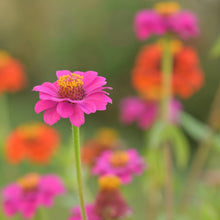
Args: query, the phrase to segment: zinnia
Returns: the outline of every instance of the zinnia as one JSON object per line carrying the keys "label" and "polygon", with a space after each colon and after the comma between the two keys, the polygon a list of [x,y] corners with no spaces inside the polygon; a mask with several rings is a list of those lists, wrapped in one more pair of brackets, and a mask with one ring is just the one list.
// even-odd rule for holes
{"label": "zinnia", "polygon": [[[132,82],[133,86],[141,95],[147,99],[159,99],[161,96],[162,82],[161,61],[162,63],[163,48],[159,42],[155,44],[149,45],[143,47],[137,57],[135,65],[132,74]],[[196,91],[200,89],[203,84],[203,74],[199,64],[198,56],[196,52],[192,47],[186,46],[181,46],[176,44],[173,46],[171,42],[171,49],[173,53],[173,60],[172,89],[174,95],[178,95],[183,98],[187,98],[193,95]]]}
{"label": "zinnia", "polygon": [[10,93],[16,92],[22,89],[23,89],[26,84],[27,81],[26,76],[24,73],[24,69],[22,64],[17,60],[14,58],[13,58],[7,53],[3,51],[0,51],[0,94],[4,93],[5,92],[12,92]]}
{"label": "zinnia", "polygon": [[37,174],[28,174],[16,182],[8,185],[2,190],[3,204],[3,210],[5,214],[9,217],[11,217],[20,212],[25,219],[30,219],[34,217],[38,209],[42,206],[51,207],[55,198],[59,195],[63,194],[65,191],[63,184],[59,177],[51,174],[49,175],[41,176]]}
{"label": "zinnia", "polygon": [[144,160],[139,156],[138,152],[134,149],[130,149],[126,151],[104,151],[96,161],[96,163],[93,168],[92,171],[93,174],[101,176],[108,174],[112,174],[116,176],[120,179],[123,184],[127,184],[131,182],[134,174],[137,175],[141,175],[143,172],[146,166]]}
{"label": "zinnia", "polygon": [[11,132],[6,141],[5,146],[6,156],[9,162],[16,164],[22,162],[20,161],[26,160],[30,161],[34,163],[48,163],[57,148],[59,144],[60,138],[58,131],[53,128],[41,123],[31,122],[33,123],[29,123],[21,125]]}
{"label": "zinnia", "polygon": [[111,128],[110,128],[104,127],[106,128],[102,128],[98,129],[94,138],[90,139],[83,145],[82,149],[82,153],[81,155],[82,161],[85,165],[92,166],[93,166],[97,158],[103,151],[112,149],[116,148],[119,144],[120,142],[117,131]]}
{"label": "zinnia", "polygon": [[[137,125],[142,129],[146,129],[152,126],[160,112],[159,105],[158,101],[155,101],[142,99],[138,97],[132,96],[134,97],[127,97],[121,100],[120,105],[120,121],[124,124],[128,125],[134,122],[137,122]],[[174,99],[171,101],[170,108],[169,121],[173,123],[177,123],[179,122],[180,114],[182,107],[181,103],[178,100]]]}
{"label": "zinnia", "polygon": [[136,34],[138,39],[143,40],[147,39],[152,35],[157,35],[161,36],[167,33],[171,33],[175,34],[184,39],[191,37],[195,37],[199,35],[199,31],[197,19],[193,13],[189,11],[181,11],[179,5],[175,2],[167,2],[165,3],[160,3],[156,4],[154,10],[141,10],[136,14],[134,23],[135,29]]}
{"label": "zinnia", "polygon": [[112,100],[108,97],[108,93],[102,90],[107,89],[113,89],[110,87],[103,87],[107,83],[105,78],[97,75],[97,72],[91,71],[84,72],[76,71],[72,73],[67,70],[57,71],[57,76],[58,80],[53,83],[47,82],[33,88],[33,91],[38,91],[39,93],[40,101],[38,101],[35,107],[36,114],[45,110],[44,115],[44,119],[45,123],[51,125],[57,122],[61,118],[69,118],[70,121],[74,126],[79,127],[84,123],[84,113],[88,114],[96,112],[98,110],[105,110],[107,103],[112,103]]}
{"label": "zinnia", "polygon": [[95,201],[94,206],[94,210],[97,215],[103,220],[114,219],[119,219],[128,217],[132,212],[130,207],[127,204],[125,200],[120,192],[119,188],[121,184],[121,183],[120,179],[116,176],[112,175],[106,175],[99,178],[99,187],[100,189]]}

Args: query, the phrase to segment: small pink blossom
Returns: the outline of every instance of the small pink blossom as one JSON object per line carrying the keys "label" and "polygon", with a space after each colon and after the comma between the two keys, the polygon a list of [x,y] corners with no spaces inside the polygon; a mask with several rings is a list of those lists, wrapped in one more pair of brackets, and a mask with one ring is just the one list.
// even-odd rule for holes
{"label": "small pink blossom", "polygon": [[33,91],[38,91],[39,93],[40,101],[36,102],[35,108],[36,114],[44,111],[44,119],[45,123],[51,125],[57,122],[61,118],[69,118],[70,122],[75,126],[80,127],[85,121],[84,117],[84,113],[88,114],[95,113],[98,109],[99,111],[106,110],[107,103],[112,103],[112,100],[106,95],[110,95],[106,92],[102,90],[107,89],[113,89],[110,87],[103,87],[107,83],[105,77],[98,76],[97,72],[91,71],[84,72],[76,71],[72,73],[66,69],[61,71],[57,71],[57,79],[54,83],[46,82],[41,85],[33,87]]}
{"label": "small pink blossom", "polygon": [[2,190],[3,206],[3,210],[6,216],[11,217],[20,212],[25,219],[29,219],[33,218],[36,213],[37,209],[42,206],[51,207],[56,196],[63,194],[65,191],[62,181],[57,176],[50,174],[51,175],[40,176],[36,174],[29,174],[23,178],[19,181],[15,183],[10,184]]}
{"label": "small pink blossom", "polygon": [[[87,206],[85,207],[88,219],[89,220],[101,220],[101,218],[97,216],[96,212],[95,214],[94,205],[92,204],[87,204],[89,205],[85,205]],[[71,218],[70,216],[69,220],[82,220],[80,207],[78,206],[74,208],[73,208],[71,212]]]}
{"label": "small pink blossom", "polygon": [[109,174],[115,175],[117,176],[121,179],[122,183],[127,184],[131,182],[134,174],[137,175],[141,175],[143,172],[146,166],[144,160],[139,156],[138,152],[134,149],[130,149],[126,151],[106,151],[101,154],[96,161],[96,162],[92,170],[93,174],[101,176]]}
{"label": "small pink blossom", "polygon": [[175,13],[166,16],[161,14],[156,11],[152,10],[141,10],[136,14],[134,22],[134,26],[136,35],[139,40],[145,40],[151,36],[153,35],[157,35],[159,36],[163,35],[167,33],[171,33],[179,35],[179,37],[185,39],[185,38],[196,37],[199,35],[199,31],[198,22],[196,17],[192,12],[188,11],[179,11]]}
{"label": "small pink blossom", "polygon": [[[134,96],[135,97],[128,97],[123,99],[120,103],[120,119],[122,123],[128,125],[134,122],[137,122],[138,126],[142,129],[146,129],[152,126],[152,125],[155,121],[158,114],[159,114],[159,110],[158,105],[160,104],[156,101],[147,101]],[[179,121],[180,114],[182,107],[181,103],[177,100],[173,99],[171,103],[170,114],[169,120],[173,123],[178,123]]]}

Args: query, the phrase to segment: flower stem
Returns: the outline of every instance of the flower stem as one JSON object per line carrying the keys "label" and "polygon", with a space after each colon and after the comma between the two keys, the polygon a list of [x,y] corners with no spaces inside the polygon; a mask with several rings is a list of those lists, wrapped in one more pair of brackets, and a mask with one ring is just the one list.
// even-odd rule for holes
{"label": "flower stem", "polygon": [[8,102],[6,94],[2,94],[0,98],[0,109],[1,117],[0,136],[0,140],[2,140],[6,137],[4,136],[7,135],[9,131],[10,126],[9,113]]}
{"label": "flower stem", "polygon": [[[170,47],[170,39],[168,35],[164,40],[163,45],[162,71],[162,88],[161,109],[161,117],[163,121],[167,124],[169,123],[170,104],[172,96],[172,82],[173,60],[172,53]],[[168,220],[173,220],[174,218],[174,205],[173,184],[173,172],[172,155],[170,143],[166,141],[166,142],[163,143],[164,153],[164,166],[165,170],[164,189],[165,209],[165,213]]]}
{"label": "flower stem", "polygon": [[[187,209],[190,202],[191,197],[195,190],[196,185],[200,177],[203,168],[207,159],[212,146],[213,140],[213,133],[211,133],[208,137],[206,141],[202,142],[199,146],[196,154],[191,167],[188,177],[184,193],[180,202],[180,212],[185,212]],[[214,131],[218,129],[219,129],[220,123],[220,84],[219,86],[215,96],[211,109],[210,115],[208,121],[208,123],[210,126]]]}
{"label": "flower stem", "polygon": [[78,191],[80,203],[81,212],[82,218],[83,220],[87,220],[85,208],[83,193],[82,179],[81,172],[81,168],[80,147],[79,132],[79,128],[74,126],[72,126],[73,136],[74,144],[74,148],[76,172],[77,183],[78,187]]}

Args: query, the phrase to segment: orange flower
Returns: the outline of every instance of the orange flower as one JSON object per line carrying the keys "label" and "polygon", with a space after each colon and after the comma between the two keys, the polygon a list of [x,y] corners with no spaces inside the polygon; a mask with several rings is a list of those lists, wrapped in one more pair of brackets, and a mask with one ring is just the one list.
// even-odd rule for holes
{"label": "orange flower", "polygon": [[10,55],[3,51],[0,51],[0,94],[4,92],[16,92],[22,89],[26,84],[26,78],[22,64],[18,61],[10,56]]}
{"label": "orange flower", "polygon": [[[148,45],[143,48],[138,55],[132,74],[132,83],[135,89],[144,97],[151,99],[159,99],[161,96],[161,89],[162,81],[161,66],[163,51],[163,49],[160,43],[156,43],[158,44]],[[196,91],[200,89],[203,83],[203,75],[199,65],[198,57],[196,51],[191,47],[187,46],[183,47],[175,41],[171,45],[171,50],[173,53],[173,64],[174,62],[173,71],[173,78],[172,82],[174,95],[178,95],[183,98],[187,98],[193,95]]]}
{"label": "orange flower", "polygon": [[6,156],[9,162],[16,164],[20,163],[21,161],[26,159],[32,162],[41,164],[48,163],[58,146],[60,140],[60,136],[58,132],[53,128],[43,124],[39,123],[31,123],[22,125],[17,128],[11,133],[7,139],[5,144]]}
{"label": "orange flower", "polygon": [[114,129],[108,128],[100,128],[96,133],[95,138],[88,140],[84,145],[82,149],[82,155],[81,153],[82,162],[86,165],[91,166],[94,164],[95,160],[103,151],[115,148],[117,145],[119,141],[119,138],[117,133]]}

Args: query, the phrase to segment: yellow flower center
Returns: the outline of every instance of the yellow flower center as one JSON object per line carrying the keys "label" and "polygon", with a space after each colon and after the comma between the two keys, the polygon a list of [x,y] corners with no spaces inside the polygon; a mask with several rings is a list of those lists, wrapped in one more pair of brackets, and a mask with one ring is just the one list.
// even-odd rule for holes
{"label": "yellow flower center", "polygon": [[40,123],[33,123],[29,124],[21,125],[18,129],[19,132],[21,137],[25,140],[28,141],[32,141],[36,140],[36,139],[38,136],[40,129],[40,125],[41,127]]}
{"label": "yellow flower center", "polygon": [[115,144],[115,143],[118,139],[118,132],[114,129],[106,127],[99,129],[97,133],[96,134],[96,138],[99,142],[100,143],[104,145],[110,145]]}
{"label": "yellow flower center", "polygon": [[[179,52],[183,47],[183,45],[181,41],[176,39],[175,39],[171,41],[170,42],[170,48],[172,53],[175,54]],[[162,50],[163,48],[164,41],[165,40],[162,39],[158,40],[157,44],[161,47]]]}
{"label": "yellow flower center", "polygon": [[100,189],[105,190],[113,190],[118,189],[121,184],[121,180],[116,176],[112,175],[105,175],[107,176],[103,176],[99,178],[99,185]]}
{"label": "yellow flower center", "polygon": [[172,2],[162,2],[155,4],[155,7],[154,8],[158,13],[163,15],[166,16],[177,13],[180,9],[180,5],[176,2],[170,1]]}
{"label": "yellow flower center", "polygon": [[31,191],[37,189],[40,179],[40,176],[38,174],[32,173],[34,174],[29,174],[18,180],[18,185],[25,191]]}
{"label": "yellow flower center", "polygon": [[126,165],[129,159],[129,155],[125,152],[121,151],[116,151],[118,152],[115,152],[111,155],[110,162],[112,166],[117,167],[121,167],[125,165],[125,163]]}
{"label": "yellow flower center", "polygon": [[73,100],[82,100],[84,95],[84,89],[83,85],[84,85],[82,78],[84,77],[74,73],[71,73],[71,77],[70,75],[65,75],[60,77],[57,81],[58,86],[59,88],[58,93],[61,98],[69,98]]}

